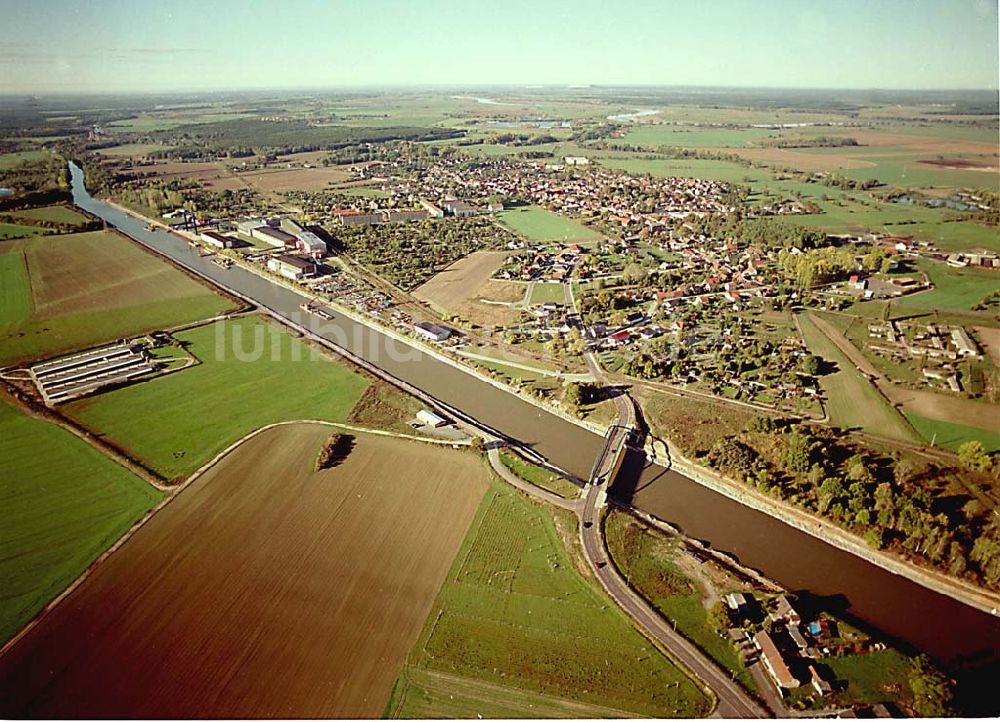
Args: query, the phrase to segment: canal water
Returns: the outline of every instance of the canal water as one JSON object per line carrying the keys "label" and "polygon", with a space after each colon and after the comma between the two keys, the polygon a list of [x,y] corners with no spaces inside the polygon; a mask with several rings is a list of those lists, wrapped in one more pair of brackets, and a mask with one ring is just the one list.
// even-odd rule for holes
{"label": "canal water", "polygon": [[[1000,619],[920,586],[725,497],[677,473],[654,466],[645,468],[631,487],[616,491],[636,506],[731,554],[792,590],[817,599],[862,624],[942,660],[962,662],[982,668],[984,664],[995,664],[1000,656]],[[530,445],[556,465],[585,478],[602,443],[599,436],[540,409],[473,376],[339,315],[319,332],[375,364],[513,438]],[[146,245],[281,314],[302,321],[299,306],[305,297],[236,266],[224,270],[202,257],[183,240],[162,230],[150,232],[142,222],[91,197],[84,189],[81,169],[71,164],[73,195],[77,205],[102,218]]]}

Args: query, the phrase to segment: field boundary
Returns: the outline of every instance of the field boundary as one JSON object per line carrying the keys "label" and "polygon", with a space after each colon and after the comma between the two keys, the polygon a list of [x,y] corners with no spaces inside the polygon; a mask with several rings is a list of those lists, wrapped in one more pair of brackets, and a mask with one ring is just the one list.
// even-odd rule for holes
{"label": "field boundary", "polygon": [[155,487],[167,492],[166,496],[139,519],[113,544],[96,558],[67,588],[43,607],[22,629],[0,648],[1,658],[26,636],[90,577],[94,571],[138,532],[153,516],[164,508],[193,483],[246,442],[271,429],[283,426],[300,424],[328,426],[357,432],[423,442],[439,445],[458,446],[471,444],[471,440],[459,441],[427,439],[410,435],[316,419],[301,419],[270,423],[248,433],[221,451],[178,485],[165,488]]}

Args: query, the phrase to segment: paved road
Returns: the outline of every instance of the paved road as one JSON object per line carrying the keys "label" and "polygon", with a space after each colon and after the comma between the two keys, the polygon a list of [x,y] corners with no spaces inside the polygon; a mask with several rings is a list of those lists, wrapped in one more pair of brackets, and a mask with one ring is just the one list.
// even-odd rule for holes
{"label": "paved road", "polygon": [[[598,482],[613,472],[618,455],[624,452],[632,431],[638,426],[635,404],[626,392],[614,397],[618,415],[618,425],[611,429],[599,462],[595,465],[592,482],[587,488],[580,513],[580,532],[585,556],[594,573],[608,594],[642,628],[715,693],[718,703],[715,714],[727,718],[760,718],[770,716],[734,681],[700,650],[672,628],[661,615],[633,591],[608,557],[600,515],[606,499],[606,484]],[[565,284],[564,292],[571,325],[583,330],[571,284]],[[587,351],[584,356],[590,370],[597,382],[605,387],[610,385],[594,354]]]}

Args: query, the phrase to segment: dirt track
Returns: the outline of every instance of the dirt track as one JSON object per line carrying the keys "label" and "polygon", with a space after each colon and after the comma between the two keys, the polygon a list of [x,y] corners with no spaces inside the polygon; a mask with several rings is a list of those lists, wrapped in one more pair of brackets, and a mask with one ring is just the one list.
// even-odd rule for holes
{"label": "dirt track", "polygon": [[254,438],[184,491],[91,576],[83,585],[0,660],[0,717],[373,717],[382,711],[395,677],[419,631],[485,489],[484,470],[476,457],[412,442],[358,435],[355,448],[340,467],[313,474],[313,458],[330,429],[304,425],[275,428]]}

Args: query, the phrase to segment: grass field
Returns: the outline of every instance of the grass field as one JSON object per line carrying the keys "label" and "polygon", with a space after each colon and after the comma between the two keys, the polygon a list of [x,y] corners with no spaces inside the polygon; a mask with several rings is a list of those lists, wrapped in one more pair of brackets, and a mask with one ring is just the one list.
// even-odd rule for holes
{"label": "grass field", "polygon": [[777,135],[776,131],[758,128],[736,129],[707,129],[657,124],[641,124],[633,127],[626,134],[623,140],[627,144],[649,148],[655,148],[661,146],[673,146],[695,148],[724,147],[745,147],[768,137]]}
{"label": "grass field", "polygon": [[529,305],[538,305],[548,302],[565,303],[564,285],[560,283],[547,283],[539,282],[532,285],[531,295],[528,301]]}
{"label": "grass field", "polygon": [[919,269],[927,273],[934,285],[932,290],[902,297],[897,303],[913,308],[968,310],[988,295],[1000,289],[1000,275],[989,270],[968,268],[956,269],[939,262],[921,260],[917,265]]}
{"label": "grass field", "polygon": [[516,454],[511,452],[502,450],[500,454],[501,463],[517,476],[535,485],[568,499],[574,499],[580,496],[581,491],[579,487],[567,479],[526,461]]}
{"label": "grass field", "polygon": [[88,222],[87,217],[69,207],[61,205],[53,205],[10,212],[15,217],[43,221],[50,221],[68,225],[78,226]]}
{"label": "grass field", "polygon": [[[906,657],[892,649],[861,655],[825,658],[824,662],[831,670],[837,679],[847,681],[847,689],[837,694],[856,703],[875,704],[881,702],[897,703],[900,697],[899,684],[907,678],[911,663]],[[909,696],[906,687],[904,683],[904,696]]]}
{"label": "grass field", "polygon": [[486,470],[475,455],[420,443],[358,434],[352,451],[338,466],[315,473],[314,459],[331,429],[303,424],[272,429],[250,440],[166,506],[76,592],[0,662],[0,715],[5,717],[106,718],[378,718],[389,696],[392,684],[418,635],[486,489]]}
{"label": "grass field", "polygon": [[808,314],[799,314],[798,319],[804,339],[810,351],[836,366],[836,370],[820,377],[820,384],[826,394],[825,406],[832,423],[843,428],[858,428],[878,436],[906,441],[919,441],[900,415],[892,409],[842,352],[815,324]]}
{"label": "grass field", "polygon": [[14,167],[25,162],[41,160],[52,156],[49,152],[42,150],[28,150],[9,153],[4,153],[0,154],[0,171]]}
{"label": "grass field", "polygon": [[[676,561],[683,553],[672,540],[649,530],[624,512],[614,511],[607,516],[605,523],[609,551],[615,564],[632,586],[666,618],[675,624],[675,628],[704,651],[723,668],[730,672],[746,689],[755,690],[753,681],[732,643],[718,634],[710,625],[704,600],[708,590],[684,572]],[[735,587],[724,591],[746,591]]]}
{"label": "grass field", "polygon": [[54,597],[67,587],[85,568],[161,498],[162,494],[70,433],[53,424],[29,417],[5,401],[0,399],[0,578],[3,582],[0,598],[0,645],[13,636]]}
{"label": "grass field", "polygon": [[965,425],[952,423],[915,414],[907,413],[906,417],[911,424],[926,440],[928,444],[933,441],[936,446],[956,451],[962,443],[972,440],[977,440],[981,442],[985,450],[989,452],[1000,451],[1000,431],[986,429]]}
{"label": "grass field", "polygon": [[[201,363],[179,372],[68,404],[65,412],[114,441],[165,477],[173,478],[189,474],[223,448],[254,429],[276,421],[309,418],[344,421],[368,384],[362,377],[322,353],[315,352],[281,328],[257,317],[245,317],[194,328],[175,335]],[[249,359],[240,355],[255,348],[260,352]]]}
{"label": "grass field", "polygon": [[[32,314],[12,323],[5,318],[0,327],[0,363],[13,362],[83,347],[154,329],[172,326],[213,316],[233,307],[230,301],[126,239],[111,232],[96,232],[16,240],[0,246],[0,286],[16,285],[19,309],[31,305]],[[22,279],[26,269],[29,277],[26,285]]]}
{"label": "grass field", "polygon": [[0,317],[0,328],[21,323],[30,316],[32,309],[32,302],[30,285],[22,254],[17,253],[0,254]]}
{"label": "grass field", "polygon": [[555,241],[567,242],[596,240],[602,238],[600,234],[568,218],[535,206],[531,206],[502,212],[498,216],[504,224],[530,241],[540,242]]}
{"label": "grass field", "polygon": [[52,231],[41,227],[0,222],[0,240],[16,238],[20,238],[28,236],[41,235],[52,233]]}
{"label": "grass field", "polygon": [[[511,706],[543,694],[552,710],[551,699],[568,700],[575,706],[563,709],[562,716],[702,716],[708,712],[708,701],[696,686],[634,630],[615,606],[582,577],[565,543],[576,544],[572,518],[550,514],[511,489],[495,483],[484,500],[397,685],[386,715],[405,718],[422,716],[495,717],[511,713]],[[438,684],[425,684],[427,674],[437,675]],[[530,709],[521,709],[519,715],[536,716]],[[496,687],[505,687],[507,696],[497,694]],[[581,710],[579,705],[597,707],[594,711]]]}

